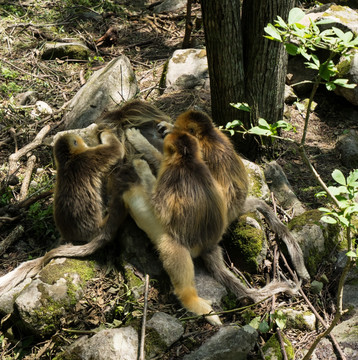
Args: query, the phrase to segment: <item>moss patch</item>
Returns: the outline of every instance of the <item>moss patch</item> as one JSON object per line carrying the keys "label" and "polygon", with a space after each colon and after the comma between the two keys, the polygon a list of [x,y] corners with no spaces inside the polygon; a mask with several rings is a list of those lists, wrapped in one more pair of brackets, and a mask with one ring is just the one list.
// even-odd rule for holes
{"label": "moss patch", "polygon": [[225,246],[229,251],[231,259],[237,267],[238,267],[249,272],[254,272],[258,270],[258,259],[263,249],[263,245],[265,240],[265,236],[263,231],[247,224],[246,219],[249,215],[242,215],[230,228],[229,232],[225,235],[224,240]]}
{"label": "moss patch", "polygon": [[[277,334],[274,334],[266,343],[263,347],[262,349],[264,353],[264,356],[265,360],[279,360],[283,359],[280,343],[278,339]],[[284,336],[283,335],[283,339],[285,346],[286,353],[289,360],[293,360],[294,358],[294,350],[292,345],[288,339]]]}

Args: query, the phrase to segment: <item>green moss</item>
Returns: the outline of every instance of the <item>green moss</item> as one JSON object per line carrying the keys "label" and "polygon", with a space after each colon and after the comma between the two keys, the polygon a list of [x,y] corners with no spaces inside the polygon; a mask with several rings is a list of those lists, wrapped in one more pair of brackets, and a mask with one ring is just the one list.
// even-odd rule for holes
{"label": "green moss", "polygon": [[[85,282],[94,277],[94,262],[84,261],[73,259],[66,259],[63,263],[53,264],[45,267],[41,272],[39,277],[42,282],[37,285],[42,295],[40,301],[42,305],[31,313],[25,315],[32,318],[27,323],[43,336],[48,336],[52,334],[59,328],[61,319],[65,311],[73,306],[77,303],[78,291],[84,286]],[[65,279],[67,296],[59,300],[55,300],[50,294],[45,284],[52,285],[59,281],[59,279]],[[81,282],[75,281],[75,274],[79,275]]]}
{"label": "green moss", "polygon": [[71,273],[75,273],[79,275],[82,281],[87,281],[94,277],[95,273],[95,261],[85,261],[76,259],[72,259],[68,258],[62,263],[58,263],[51,266],[46,266],[41,272],[39,277],[41,281],[51,285],[55,283],[59,279],[65,277],[65,275]]}
{"label": "green moss", "polygon": [[146,329],[145,346],[145,353],[151,358],[155,355],[159,354],[163,354],[168,347],[157,332],[153,329],[149,328]]}
{"label": "green moss", "polygon": [[49,48],[44,51],[41,57],[46,60],[52,60],[57,58],[62,59],[67,59],[65,58],[72,59],[83,60],[87,60],[89,54],[89,49],[82,45],[78,44],[66,44],[62,46],[55,46],[56,44],[54,43],[52,48]]}
{"label": "green moss", "polygon": [[168,68],[169,60],[167,60],[164,65],[163,67],[163,71],[159,82],[160,94],[163,94],[164,90],[166,86],[166,79]]}
{"label": "green moss", "polygon": [[[230,253],[232,259],[239,259],[239,263],[235,265],[247,271],[252,272],[257,271],[258,265],[258,258],[263,249],[263,245],[265,238],[264,232],[247,224],[246,219],[249,214],[239,217],[239,220],[230,227],[230,231],[224,238],[225,245]],[[254,217],[251,213],[249,217]]]}
{"label": "green moss", "polygon": [[[264,355],[265,360],[271,360],[275,359],[279,360],[283,359],[280,343],[278,339],[277,334],[274,334],[266,343],[262,348]],[[293,360],[294,358],[294,350],[292,345],[288,339],[283,335],[282,334],[288,360]]]}
{"label": "green moss", "polygon": [[340,227],[336,224],[324,224],[320,221],[323,214],[320,210],[310,210],[294,218],[288,225],[290,231],[294,230],[300,232],[305,226],[316,225],[320,227],[322,231],[324,240],[324,251],[319,251],[317,247],[314,243],[306,244],[305,249],[305,263],[308,270],[311,275],[316,273],[319,265],[324,261],[329,259],[329,256],[336,247],[338,251],[346,246],[346,241],[340,241]]}
{"label": "green moss", "polygon": [[235,295],[231,292],[230,291],[227,295],[222,298],[222,307],[224,311],[226,310],[230,310],[235,308],[238,307],[239,303],[239,301]]}

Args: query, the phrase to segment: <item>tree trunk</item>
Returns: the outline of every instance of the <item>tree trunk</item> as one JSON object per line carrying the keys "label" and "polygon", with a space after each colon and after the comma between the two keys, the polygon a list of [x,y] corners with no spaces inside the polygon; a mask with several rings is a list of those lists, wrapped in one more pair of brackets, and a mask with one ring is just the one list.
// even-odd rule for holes
{"label": "tree trunk", "polygon": [[212,105],[212,116],[217,125],[225,125],[227,122],[239,117],[239,112],[229,104],[242,101],[244,93],[244,74],[242,45],[240,27],[241,22],[240,17],[240,1],[224,0],[202,0],[201,4],[204,28],[210,80],[211,97]]}
{"label": "tree trunk", "polygon": [[290,10],[294,5],[295,0],[244,0],[243,7],[242,32],[244,49],[245,88],[247,102],[252,106],[254,122],[261,117],[272,123],[282,119],[283,115],[285,82],[287,65],[287,54],[284,47],[281,43],[264,38],[264,28],[269,22],[273,23],[278,14],[286,21]]}
{"label": "tree trunk", "polygon": [[[201,3],[205,35],[210,81],[212,108],[212,116],[216,124],[225,126],[227,122],[237,119],[242,120],[246,128],[256,125],[259,117],[265,118],[268,122],[273,123],[283,118],[284,90],[286,73],[287,57],[285,50],[281,44],[264,38],[264,28],[268,22],[273,22],[278,14],[286,20],[288,13],[294,4],[294,0],[243,0],[242,21],[240,15],[240,0],[202,0]],[[246,135],[244,139],[241,135],[235,137],[235,143],[237,150],[253,161],[257,156],[259,147],[253,136]],[[251,116],[247,113],[241,112],[230,106],[230,103],[243,102],[248,102],[253,109]]]}

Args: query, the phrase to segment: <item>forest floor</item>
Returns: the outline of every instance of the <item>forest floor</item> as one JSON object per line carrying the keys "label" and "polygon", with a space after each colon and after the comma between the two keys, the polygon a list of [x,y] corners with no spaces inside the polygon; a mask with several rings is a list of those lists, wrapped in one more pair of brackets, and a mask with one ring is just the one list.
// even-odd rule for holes
{"label": "forest floor", "polygon": [[[48,193],[53,187],[55,175],[51,147],[41,146],[31,151],[36,157],[35,169],[29,191],[21,195],[21,184],[27,170],[26,157],[22,158],[15,178],[8,182],[7,173],[9,156],[32,141],[39,131],[46,125],[51,125],[51,135],[61,130],[61,121],[65,106],[81,87],[81,81],[119,55],[124,54],[129,58],[135,71],[142,98],[151,102],[173,117],[195,105],[210,113],[210,94],[205,92],[186,91],[161,95],[159,84],[164,64],[176,49],[181,48],[185,25],[185,10],[169,14],[154,15],[143,5],[143,1],[101,2],[88,0],[74,1],[43,0],[9,1],[0,0],[1,9],[0,32],[0,182],[0,243],[20,225],[26,230],[0,255],[0,276],[11,270],[24,261],[44,254],[58,236],[52,217],[52,196]],[[358,127],[355,108],[342,98],[320,88],[316,98],[317,106],[310,120],[307,142],[308,155],[325,182],[331,182],[330,175],[335,168],[340,168],[346,175],[349,170],[343,167],[340,161],[340,155],[335,148],[336,140],[345,130]],[[275,157],[282,166],[298,198],[309,208],[318,208],[318,203],[313,194],[320,190],[294,148],[279,140],[276,146]],[[44,43],[69,38],[81,39],[93,52],[87,61],[42,60],[40,54]],[[56,348],[53,339],[33,345],[30,352],[24,343],[20,344],[2,343],[1,356],[13,356],[25,349],[26,359],[50,359]],[[15,103],[16,96],[29,90],[36,91],[40,100],[44,101],[52,107],[54,115],[30,116],[33,106],[20,107]],[[105,291],[115,279],[102,276],[101,286],[97,280],[88,286],[87,299],[102,298],[102,304],[110,300]],[[94,327],[104,321],[102,307],[92,302],[92,307],[88,308],[79,320],[85,328]],[[196,47],[204,46],[204,34],[202,29],[200,7],[195,3],[192,11],[194,30],[192,35]],[[197,328],[196,322],[188,325],[185,332],[194,334],[195,341],[200,342],[214,331],[210,325],[201,320]],[[303,126],[303,116],[293,104],[288,109],[297,132],[284,135],[299,139]],[[189,336],[186,341],[174,347],[165,355],[164,359],[179,359],[193,346]],[[118,29],[113,44],[100,45],[97,41],[111,27]],[[310,342],[315,335],[305,333],[298,342],[296,334],[291,334],[297,348]],[[160,308],[158,297],[152,290],[152,307]],[[169,308],[179,309],[179,305],[168,304]],[[267,309],[263,306],[256,311],[263,313]],[[30,197],[38,201],[19,201]],[[64,338],[69,335],[62,332],[58,336]],[[330,295],[327,295],[327,304],[331,301]],[[233,316],[229,316],[228,322],[233,322]],[[6,207],[6,219],[2,211]],[[48,194],[41,200],[41,194]]]}

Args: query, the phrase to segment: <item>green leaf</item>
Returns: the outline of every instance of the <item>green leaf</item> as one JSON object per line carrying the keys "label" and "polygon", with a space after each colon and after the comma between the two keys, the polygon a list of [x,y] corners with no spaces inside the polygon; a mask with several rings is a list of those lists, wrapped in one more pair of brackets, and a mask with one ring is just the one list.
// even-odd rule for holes
{"label": "green leaf", "polygon": [[248,133],[257,135],[262,136],[269,136],[273,135],[272,131],[271,130],[263,129],[257,126],[248,130]]}
{"label": "green leaf", "polygon": [[332,27],[332,29],[337,36],[341,39],[343,40],[344,38],[345,33],[340,29],[335,27]]}
{"label": "green leaf", "polygon": [[244,111],[249,112],[251,111],[251,107],[246,103],[243,103],[239,102],[237,103],[230,103],[230,105],[239,110],[240,110]]}
{"label": "green leaf", "polygon": [[334,91],[336,89],[336,85],[332,82],[327,82],[325,85],[328,91]]}
{"label": "green leaf", "polygon": [[277,325],[281,330],[285,328],[287,320],[286,318],[280,317],[275,319]]}
{"label": "green leaf", "polygon": [[329,209],[324,207],[321,207],[317,210],[324,212],[329,213],[332,211]]}
{"label": "green leaf", "polygon": [[323,216],[321,219],[322,221],[327,223],[330,224],[335,224],[337,223],[336,219],[335,219],[330,216]]}
{"label": "green leaf", "polygon": [[261,128],[270,129],[272,128],[270,126],[265,119],[261,118],[258,121],[258,123]]}
{"label": "green leaf", "polygon": [[302,20],[305,15],[305,14],[301,9],[297,8],[293,8],[289,13],[288,20],[288,24],[292,24],[297,23],[301,20]]}
{"label": "green leaf", "polygon": [[265,32],[269,35],[275,40],[282,42],[282,40],[281,36],[279,32],[272,24],[268,24],[264,29]]}
{"label": "green leaf", "polygon": [[286,50],[289,55],[293,55],[294,56],[298,54],[299,53],[299,49],[298,46],[295,45],[291,43],[286,43],[285,46]]}
{"label": "green leaf", "polygon": [[354,169],[356,170],[351,171],[348,177],[347,178],[347,184],[352,186],[351,184],[355,183],[358,179],[358,169]]}
{"label": "green leaf", "polygon": [[257,330],[259,327],[261,319],[260,317],[256,317],[250,321],[249,325],[255,329]]}
{"label": "green leaf", "polygon": [[347,185],[346,180],[343,174],[339,169],[335,169],[332,173],[332,178],[338,183],[342,185]]}
{"label": "green leaf", "polygon": [[354,252],[354,251],[350,251],[346,253],[346,256],[354,258],[357,258],[357,253]]}
{"label": "green leaf", "polygon": [[324,25],[334,23],[336,23],[336,21],[332,19],[326,19],[328,18],[320,20],[314,23],[317,25]]}
{"label": "green leaf", "polygon": [[258,328],[259,331],[263,333],[267,333],[270,329],[270,327],[268,323],[267,324],[267,320],[266,322],[265,320],[261,322]]}
{"label": "green leaf", "polygon": [[277,16],[277,20],[274,21],[282,28],[285,28],[286,30],[287,26],[287,25],[285,21],[279,16]]}

